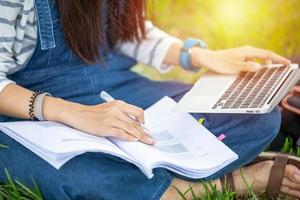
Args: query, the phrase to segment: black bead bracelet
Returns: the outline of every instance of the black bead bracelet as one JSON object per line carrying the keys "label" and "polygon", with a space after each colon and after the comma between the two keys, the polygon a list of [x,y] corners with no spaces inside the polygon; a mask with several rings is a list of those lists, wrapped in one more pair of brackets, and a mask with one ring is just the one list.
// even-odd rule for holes
{"label": "black bead bracelet", "polygon": [[43,92],[39,91],[35,91],[30,98],[29,105],[29,111],[28,115],[29,113],[29,118],[34,121],[38,120],[37,119],[34,113],[34,107],[35,101],[37,96]]}

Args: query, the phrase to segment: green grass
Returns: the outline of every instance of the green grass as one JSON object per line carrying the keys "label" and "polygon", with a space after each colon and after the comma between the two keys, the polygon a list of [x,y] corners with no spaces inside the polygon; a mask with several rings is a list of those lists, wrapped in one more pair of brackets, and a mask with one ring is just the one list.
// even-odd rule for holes
{"label": "green grass", "polygon": [[[188,200],[186,195],[191,195],[193,200],[265,200],[268,198],[263,194],[256,194],[253,190],[253,185],[249,185],[249,184],[243,174],[242,168],[241,170],[240,168],[240,173],[242,177],[243,181],[247,188],[247,191],[244,197],[238,197],[235,191],[230,190],[227,186],[223,186],[222,191],[218,191],[215,185],[214,185],[209,182],[200,182],[202,183],[204,188],[204,192],[201,194],[197,196],[195,191],[191,186],[185,191],[184,192],[173,186],[173,187],[177,192],[180,197],[184,200]],[[289,200],[289,198],[284,196],[285,195],[279,195],[275,200]]]}
{"label": "green grass", "polygon": [[[33,179],[32,180],[33,185],[34,187],[32,188],[27,186],[23,184],[18,180],[16,178],[14,181],[10,175],[7,169],[5,169],[5,173],[7,181],[3,183],[0,183],[0,200],[41,200],[43,199],[40,191],[37,185]],[[0,151],[4,151],[9,148],[7,145],[0,144]]]}
{"label": "green grass", "polygon": [[[207,1],[201,0],[153,0],[147,2],[153,2],[149,7],[149,18],[160,28],[165,31],[182,39],[189,37],[199,38],[205,41],[210,49],[223,49],[246,45],[250,45],[261,48],[269,49],[289,58],[296,56],[300,56],[300,0],[211,0]],[[165,74],[161,74],[147,66],[142,65],[138,65],[134,70],[139,73],[150,78],[160,80],[173,79],[185,82],[193,83],[200,75],[187,72],[178,68]]]}
{"label": "green grass", "polygon": [[[151,18],[157,26],[171,34],[181,38],[192,37],[203,39],[211,49],[221,49],[239,46],[247,44],[258,47],[269,49],[288,57],[300,55],[300,0],[294,0],[212,0],[208,1],[198,0],[158,0],[153,2],[149,9],[152,14]],[[32,188],[27,187],[17,180],[13,180],[6,169],[7,183],[0,184],[0,200],[4,199],[13,200],[17,199],[36,200],[42,199],[41,195],[36,185]],[[133,70],[142,75],[157,80],[178,80],[188,83],[193,83],[204,73],[202,72],[196,74],[177,68],[165,74],[161,74],[147,66],[143,65],[138,65]],[[225,188],[223,192],[218,192],[214,186],[208,183],[203,183],[207,191],[200,197],[194,196],[194,200],[231,200],[236,199],[235,193]],[[300,156],[300,148],[294,148],[292,139],[287,138],[282,152],[294,153]],[[250,186],[246,199],[260,200],[265,198],[253,193]],[[182,198],[189,192],[194,192],[192,188],[187,188],[187,191],[177,191]],[[0,144],[0,148],[9,148],[6,146]]]}
{"label": "green grass", "polygon": [[[246,45],[250,45],[261,48],[269,49],[282,55],[291,58],[296,56],[300,56],[300,0],[294,0],[214,0],[206,1],[200,0],[162,0],[153,2],[149,10],[151,20],[160,28],[171,34],[183,39],[189,37],[199,38],[205,41],[208,45],[210,49],[223,49]],[[137,65],[133,70],[142,75],[157,80],[176,80],[188,83],[194,83],[203,73],[194,74],[183,70],[179,67],[165,74],[161,74],[148,66],[142,65]],[[227,190],[220,192],[216,191],[211,184],[206,183],[206,191],[212,190],[212,193],[207,193],[203,196],[193,198],[195,199],[208,200],[221,199],[227,200],[236,199],[235,193]],[[300,156],[300,148],[293,147],[293,141],[287,137],[282,151],[288,153],[293,153]],[[250,189],[246,199],[252,199],[254,200],[265,199],[264,196],[260,196],[254,195],[252,190]],[[180,196],[193,191],[191,187],[184,191],[177,191]],[[283,196],[278,199],[286,199]]]}
{"label": "green grass", "polygon": [[[184,200],[188,200],[187,195],[189,195],[189,192],[193,200],[265,200],[267,199],[265,195],[263,194],[255,194],[252,189],[252,185],[251,187],[243,176],[242,170],[241,172],[244,182],[247,186],[247,191],[244,197],[237,197],[236,192],[232,191],[227,187],[223,187],[222,191],[218,191],[215,185],[210,184],[212,183],[206,182],[201,182],[203,185],[204,189],[204,193],[200,195],[197,196],[195,191],[194,190],[191,186],[185,191],[184,192],[179,190],[178,188],[174,187],[180,197]],[[282,195],[281,195],[274,199],[275,200],[288,200],[290,199]]]}
{"label": "green grass", "polygon": [[211,184],[212,183],[204,182],[200,182],[202,183],[205,190],[205,192],[199,196],[196,195],[196,190],[195,192],[191,185],[187,190],[183,192],[181,191],[177,188],[173,186],[173,187],[177,192],[183,200],[187,200],[187,197],[186,197],[188,193],[192,193],[191,194],[194,200],[234,200],[236,196],[235,192],[231,191],[230,190],[226,188],[221,192],[216,189],[216,186]]}
{"label": "green grass", "polygon": [[8,148],[8,146],[1,144],[0,143],[0,148]]}
{"label": "green grass", "polygon": [[300,157],[300,147],[296,147],[296,145],[294,143],[293,139],[291,137],[287,137],[285,140],[284,144],[281,150],[282,152],[296,155],[296,156]]}
{"label": "green grass", "polygon": [[[192,194],[193,198],[193,200],[263,200],[267,199],[264,194],[255,194],[252,188],[252,184],[250,186],[243,174],[242,168],[241,170],[240,168],[240,173],[242,177],[243,181],[247,188],[247,192],[245,196],[246,197],[241,198],[237,197],[236,193],[225,186],[222,191],[218,191],[215,186],[208,182],[202,182],[202,183],[204,187],[204,193],[199,196],[194,195],[196,192],[194,190],[191,186],[185,191],[180,191],[178,188],[174,187],[180,196],[185,200],[187,199],[186,196],[190,193]],[[296,155],[296,156],[300,157],[300,147],[296,147],[292,138],[291,137],[287,137],[281,150],[281,152],[292,154]],[[275,200],[287,200],[290,198],[288,198],[283,195],[278,196]]]}
{"label": "green grass", "polygon": [[33,179],[33,183],[34,187],[32,188],[26,186],[19,181],[17,180],[13,180],[6,169],[5,168],[5,172],[7,179],[7,183],[0,184],[0,200],[42,200],[43,198],[41,193],[37,185]]}
{"label": "green grass", "polygon": [[247,44],[272,50],[288,57],[296,55],[300,55],[300,23],[299,21],[300,15],[299,11],[300,7],[300,2],[296,0],[212,0],[208,1],[198,0],[162,0],[153,2],[151,17],[157,26],[168,32],[181,38],[185,38],[190,36],[203,39],[211,49],[219,49],[235,47]]}
{"label": "green grass", "polygon": [[[208,182],[201,182],[204,188],[204,192],[199,196],[196,195],[196,192],[191,186],[184,191],[181,191],[177,188],[173,186],[178,193],[178,195],[184,200],[188,199],[186,197],[190,192],[194,200],[235,200],[240,199],[240,200],[244,199],[251,200],[262,200],[266,199],[264,194],[255,194],[252,189],[252,185],[249,185],[246,179],[243,175],[242,168],[241,170],[241,174],[244,182],[247,187],[247,191],[246,195],[242,199],[237,197],[235,191],[231,191],[228,187],[224,186],[222,191],[218,191],[215,185]],[[0,200],[43,200],[41,193],[37,185],[32,178],[33,188],[28,187],[17,180],[13,180],[9,173],[7,169],[5,169],[5,173],[8,180],[4,183],[0,183]],[[282,152],[295,154],[300,157],[299,151],[300,152],[299,148],[295,148],[293,140],[290,138],[286,138],[285,142],[282,149]],[[287,200],[289,199],[283,196],[279,196],[276,200]],[[8,146],[0,144],[0,152],[2,148],[9,148]]]}

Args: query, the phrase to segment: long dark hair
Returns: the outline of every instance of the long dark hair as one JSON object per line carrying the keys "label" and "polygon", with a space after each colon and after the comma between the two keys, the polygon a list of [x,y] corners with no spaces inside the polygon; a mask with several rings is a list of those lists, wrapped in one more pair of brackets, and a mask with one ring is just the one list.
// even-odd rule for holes
{"label": "long dark hair", "polygon": [[[92,63],[101,60],[100,50],[99,47],[108,43],[113,46],[119,41],[128,41],[139,40],[145,36],[145,29],[144,27],[146,0],[57,0],[60,12],[60,16],[66,40],[71,49],[81,58],[88,63]],[[107,32],[105,32],[103,21],[107,21]],[[107,14],[106,20],[102,19],[105,17],[104,12],[105,7],[107,8],[105,13]]]}

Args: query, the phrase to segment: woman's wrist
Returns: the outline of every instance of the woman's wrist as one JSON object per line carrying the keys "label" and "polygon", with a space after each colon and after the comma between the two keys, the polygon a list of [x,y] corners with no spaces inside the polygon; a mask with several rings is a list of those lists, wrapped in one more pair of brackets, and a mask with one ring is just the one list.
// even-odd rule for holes
{"label": "woman's wrist", "polygon": [[180,57],[181,49],[183,45],[183,42],[181,41],[176,41],[178,42],[174,42],[170,47],[164,59],[164,63],[169,64],[175,65],[179,65],[180,63]]}
{"label": "woman's wrist", "polygon": [[205,61],[209,58],[209,54],[213,53],[212,52],[212,50],[202,48],[198,47],[193,47],[191,51],[191,62],[192,66],[201,68],[203,67],[207,67],[205,63],[207,62]]}
{"label": "woman's wrist", "polygon": [[43,113],[45,120],[54,121],[65,123],[67,122],[68,118],[68,116],[70,116],[72,111],[78,110],[82,108],[84,106],[83,105],[76,103],[67,101],[60,98],[58,98],[46,96],[44,99],[43,106]]}

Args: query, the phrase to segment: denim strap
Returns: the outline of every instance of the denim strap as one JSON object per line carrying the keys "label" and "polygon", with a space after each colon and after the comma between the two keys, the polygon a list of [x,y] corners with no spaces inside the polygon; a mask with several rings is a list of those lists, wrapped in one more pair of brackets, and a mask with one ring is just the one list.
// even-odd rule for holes
{"label": "denim strap", "polygon": [[44,50],[56,47],[55,42],[53,31],[53,28],[51,14],[48,0],[35,0],[36,11],[37,15],[38,23],[39,36],[40,36],[41,49]]}

